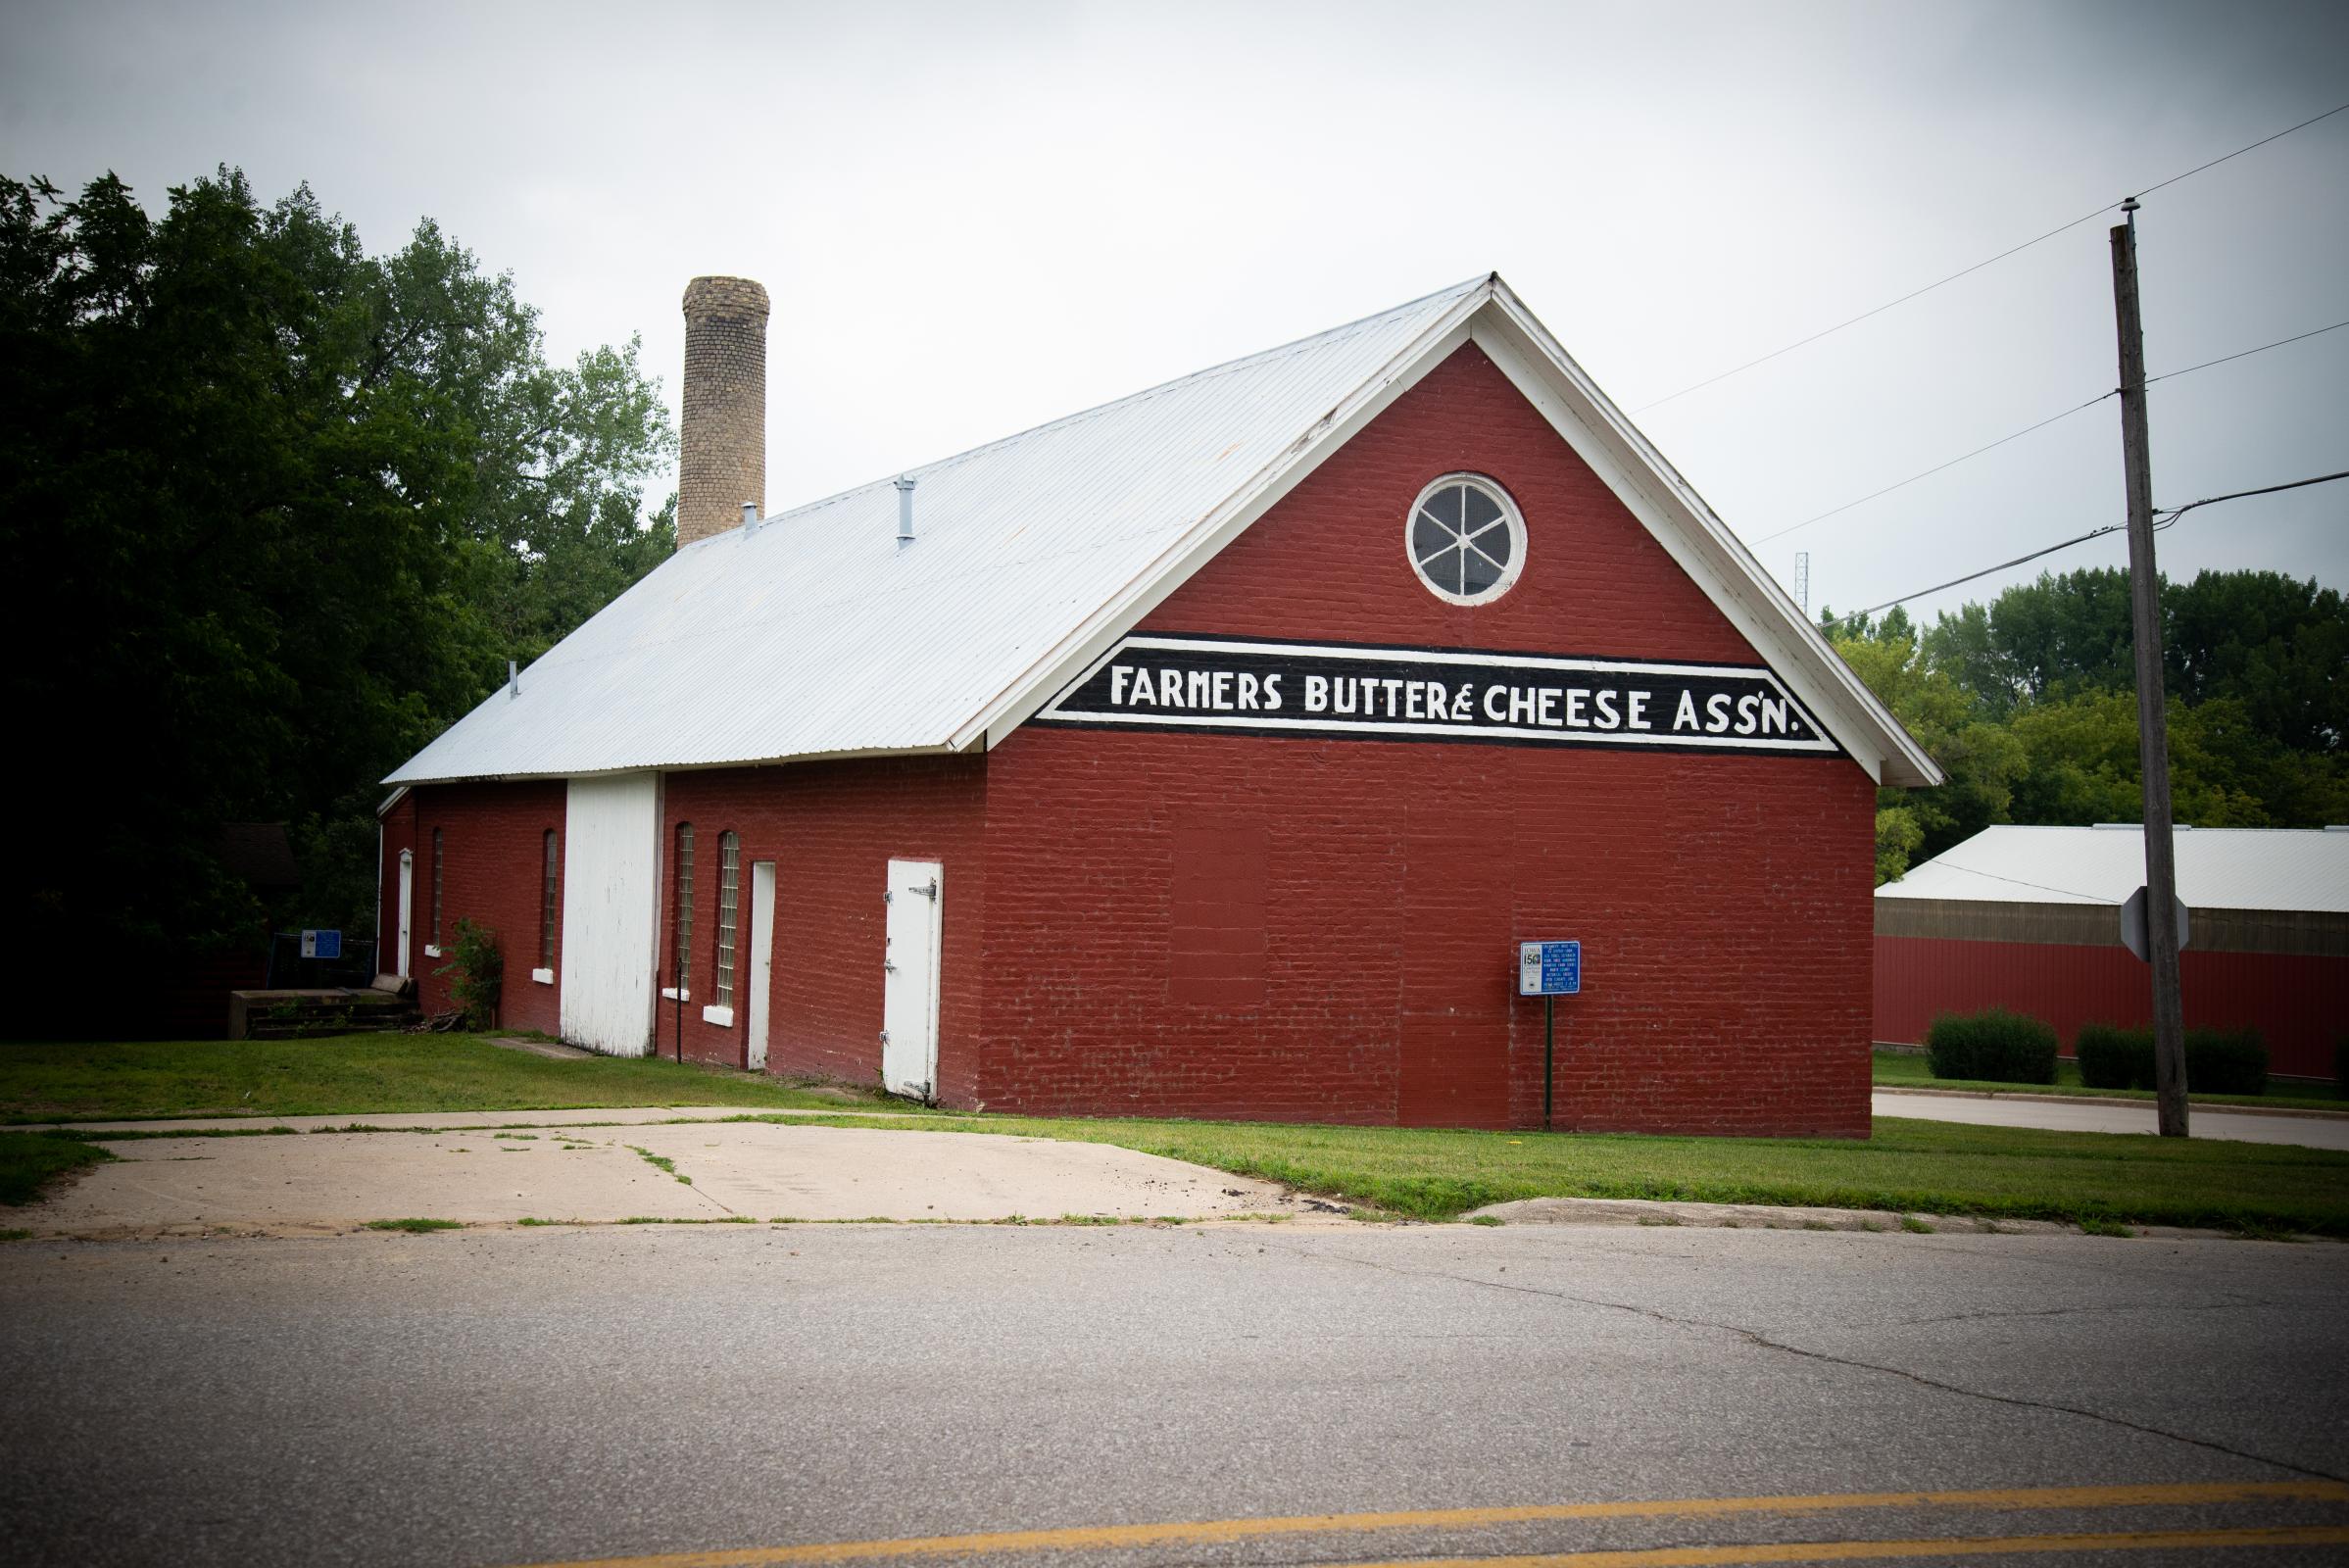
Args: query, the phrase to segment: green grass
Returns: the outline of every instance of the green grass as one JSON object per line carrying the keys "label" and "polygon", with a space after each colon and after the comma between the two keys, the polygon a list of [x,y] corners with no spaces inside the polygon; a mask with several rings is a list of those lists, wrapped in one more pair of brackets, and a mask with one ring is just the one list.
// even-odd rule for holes
{"label": "green grass", "polygon": [[[2053,1086],[1972,1080],[1944,1080],[1933,1077],[1924,1055],[1880,1050],[1874,1053],[1874,1083],[1879,1087],[1890,1089],[1932,1088],[2004,1093],[2108,1097],[2151,1102],[2156,1098],[2153,1091],[2088,1088],[2081,1083],[2078,1063],[2065,1057],[2058,1060],[2058,1081]],[[2293,1108],[2349,1111],[2349,1104],[2333,1086],[2318,1081],[2293,1081],[2287,1087],[2259,1096],[2210,1095],[2189,1092],[2192,1103],[2222,1105],[2264,1105]]]}
{"label": "green grass", "polygon": [[391,1219],[378,1219],[366,1222],[366,1228],[378,1231],[417,1234],[465,1228],[463,1222],[433,1218],[410,1217]]}
{"label": "green grass", "polygon": [[676,1171],[673,1159],[656,1154],[641,1147],[632,1145],[627,1147],[647,1162],[672,1177],[681,1184],[692,1186],[691,1178]]}
{"label": "green grass", "polygon": [[[989,1118],[938,1117],[919,1129],[1101,1142],[1335,1196],[1380,1217],[1448,1220],[1493,1202],[1546,1196],[1867,1208],[1896,1212],[2193,1226],[2262,1234],[2291,1232],[2349,1237],[2349,1153],[2272,1145],[2055,1132],[1880,1118],[1869,1141],[1724,1139],[1136,1120]],[[849,1116],[826,1125],[904,1127],[904,1123]]]}
{"label": "green grass", "polygon": [[[715,1105],[761,1109],[856,1109],[833,1095],[814,1095],[762,1075],[658,1059],[594,1058],[560,1060],[494,1047],[467,1035],[362,1035],[305,1041],[0,1044],[0,1124],[102,1119],[590,1108],[650,1105]],[[920,1109],[874,1096],[872,1108]]]}
{"label": "green grass", "polygon": [[76,1140],[24,1133],[0,1133],[0,1204],[23,1205],[31,1202],[44,1185],[72,1170],[116,1158],[105,1150]]}

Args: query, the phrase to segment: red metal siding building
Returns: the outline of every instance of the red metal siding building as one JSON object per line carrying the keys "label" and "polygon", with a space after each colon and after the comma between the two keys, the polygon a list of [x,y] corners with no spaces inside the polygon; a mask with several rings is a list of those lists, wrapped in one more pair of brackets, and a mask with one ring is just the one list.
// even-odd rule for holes
{"label": "red metal siding building", "polygon": [[[2122,943],[2119,906],[2143,884],[2142,832],[2127,824],[2109,827],[1993,827],[1880,889],[1876,906],[1875,1039],[1887,1044],[1921,1044],[1935,1015],[1998,1006],[2039,1018],[2054,1028],[2068,1055],[2082,1024],[2151,1025],[2150,971]],[[2189,908],[2188,943],[2180,955],[2182,999],[2188,1028],[2258,1028],[2270,1050],[2272,1071],[2286,1076],[2329,1077],[2334,1046],[2349,1021],[2349,830],[2180,829],[2177,839],[2178,889]]]}
{"label": "red metal siding building", "polygon": [[[885,484],[688,545],[638,587],[406,767],[385,820],[386,930],[396,926],[400,857],[444,836],[444,910],[496,924],[507,940],[507,1020],[627,1050],[873,1083],[986,1109],[1477,1126],[1541,1125],[1543,1011],[1515,994],[1517,942],[1579,938],[1587,980],[1558,1009],[1556,1125],[1589,1129],[1866,1136],[1875,787],[1933,778],[1929,762],[1687,489],[1493,277],[917,472],[899,495]],[[767,613],[856,691],[836,713],[820,686],[787,704],[675,714],[676,730],[772,729],[723,746],[630,734],[622,682],[666,690],[647,655],[721,616],[727,570]],[[903,653],[900,688],[873,681],[818,596],[837,526],[892,541],[863,566],[894,589],[859,611],[967,621]],[[547,830],[567,833],[559,960],[533,980]],[[967,673],[966,688],[911,745],[890,726]],[[572,914],[615,887],[659,916]],[[677,949],[685,829],[692,835],[690,952]],[[932,593],[912,572],[920,551],[964,563]],[[774,616],[770,592],[807,594],[804,612]],[[565,805],[592,798],[594,821],[571,830]]]}

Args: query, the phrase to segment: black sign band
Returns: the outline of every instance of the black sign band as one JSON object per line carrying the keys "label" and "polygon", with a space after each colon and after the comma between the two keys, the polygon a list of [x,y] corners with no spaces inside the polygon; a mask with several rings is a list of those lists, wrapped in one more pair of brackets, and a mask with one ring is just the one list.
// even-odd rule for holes
{"label": "black sign band", "polygon": [[1331,736],[1839,756],[1837,745],[1769,668],[1337,644],[1308,644],[1172,634],[1128,635],[1030,720],[1040,723],[1320,737]]}

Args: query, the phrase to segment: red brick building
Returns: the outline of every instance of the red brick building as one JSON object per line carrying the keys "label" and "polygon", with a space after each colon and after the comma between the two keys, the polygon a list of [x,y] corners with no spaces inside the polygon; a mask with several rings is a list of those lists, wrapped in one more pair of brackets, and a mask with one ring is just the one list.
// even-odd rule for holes
{"label": "red brick building", "polygon": [[[1520,941],[1579,939],[1584,989],[1557,1004],[1555,1125],[1580,1128],[1864,1136],[1868,1129],[1874,789],[1938,775],[1712,513],[1493,276],[774,517],[682,517],[679,553],[403,767],[383,815],[388,950],[443,948],[460,914],[496,928],[507,959],[504,1019],[597,1047],[839,1077],[987,1109],[1486,1126],[1541,1124],[1543,1007],[1516,995]],[[686,472],[759,423],[744,394],[687,389]],[[764,295],[733,284],[731,319],[689,319],[688,363],[761,364],[740,342],[762,327]],[[697,428],[696,409],[731,409],[727,435]],[[725,451],[725,474],[762,471],[762,457]],[[694,333],[733,332],[724,357],[696,350]],[[427,1006],[447,993],[419,958]]]}

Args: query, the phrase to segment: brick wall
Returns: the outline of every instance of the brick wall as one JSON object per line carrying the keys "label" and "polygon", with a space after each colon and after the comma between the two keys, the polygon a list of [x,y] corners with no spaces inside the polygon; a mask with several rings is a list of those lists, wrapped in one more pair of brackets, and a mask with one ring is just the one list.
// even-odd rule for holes
{"label": "brick wall", "polygon": [[[382,925],[387,945],[396,941],[398,856],[403,847],[415,852],[412,968],[417,979],[419,1004],[426,1013],[455,1007],[450,979],[434,972],[450,960],[425,954],[428,943],[452,953],[457,920],[465,916],[497,932],[505,966],[500,1027],[560,1033],[558,986],[533,982],[530,971],[539,965],[545,831],[556,830],[560,857],[566,786],[559,780],[502,784],[434,785],[415,787],[385,819]],[[434,930],[432,900],[432,838],[435,827],[442,831],[444,877],[440,927]],[[562,944],[559,890],[554,972],[560,980]]]}
{"label": "brick wall", "polygon": [[[1874,786],[1850,760],[1059,730],[1029,726],[990,759],[986,1045],[978,1094],[991,1107],[1371,1122],[1536,1124],[1541,1114],[1541,1004],[1515,1000],[1512,943],[1539,936],[1585,941],[1586,993],[1559,1004],[1557,1124],[1591,1129],[1866,1135]],[[1148,618],[1145,629],[1746,662],[1756,655],[1480,352],[1466,347],[1420,383]],[[1510,594],[1485,608],[1452,607],[1426,593],[1402,553],[1403,514],[1425,482],[1454,468],[1490,473],[1517,498],[1532,535],[1526,567]],[[1240,970],[1200,984],[1218,917],[1235,956],[1248,951],[1248,889],[1218,903],[1199,885],[1223,853],[1237,881],[1257,873],[1217,846],[1252,831],[1265,843],[1261,985]]]}
{"label": "brick wall", "polygon": [[[892,858],[939,860],[944,868],[940,1095],[953,1103],[970,1102],[977,1073],[969,1048],[978,1039],[980,950],[987,881],[981,837],[988,774],[986,758],[878,760],[671,773],[664,783],[663,860],[669,866],[679,821],[694,823],[696,865],[690,1004],[681,1009],[685,1057],[741,1066],[747,1052],[748,995],[738,990],[732,1028],[703,1022],[702,1006],[714,998],[720,832],[731,829],[742,837],[738,932],[745,954],[738,972],[747,979],[751,864],[761,859],[777,863],[777,911],[767,1070],[778,1073],[814,1073],[863,1085],[877,1084],[880,1064],[886,863]],[[665,873],[661,953],[664,985],[674,970],[674,876]],[[663,999],[658,1014],[657,1050],[675,1054],[679,1027],[677,1004]]]}

